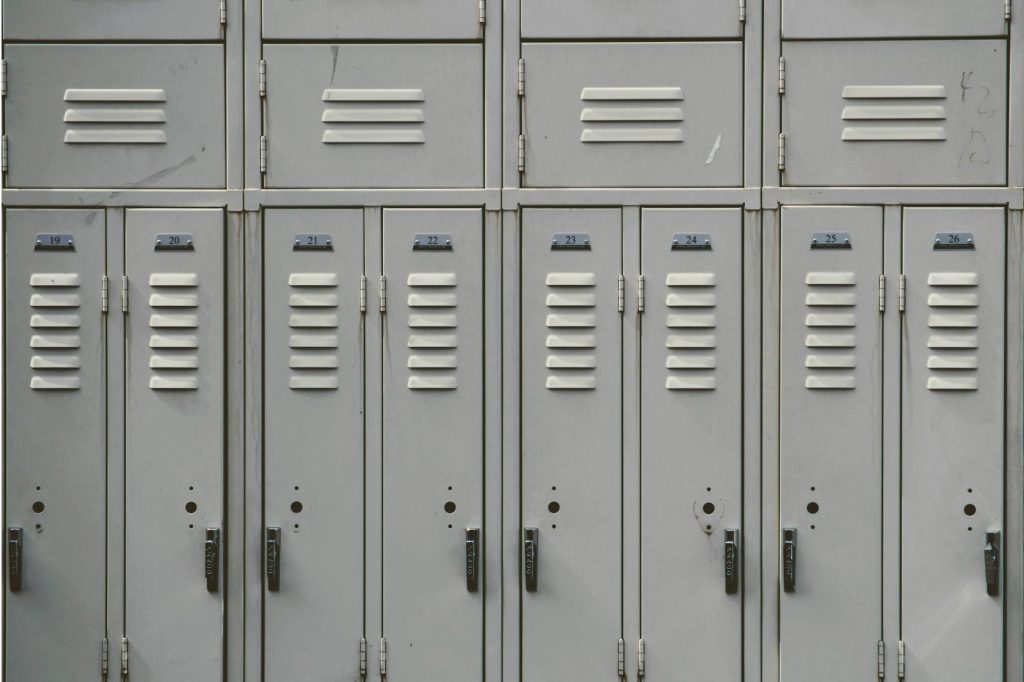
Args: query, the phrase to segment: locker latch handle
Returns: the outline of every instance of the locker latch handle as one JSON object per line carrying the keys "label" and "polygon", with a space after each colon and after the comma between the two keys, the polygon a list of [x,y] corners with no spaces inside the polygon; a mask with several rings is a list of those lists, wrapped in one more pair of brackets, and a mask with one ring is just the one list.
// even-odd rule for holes
{"label": "locker latch handle", "polygon": [[986,533],[986,543],[984,551],[984,556],[986,583],[988,595],[995,596],[999,595],[1000,569],[1000,545],[1001,533],[998,531],[990,531]]}
{"label": "locker latch handle", "polygon": [[9,587],[11,592],[20,592],[22,588],[23,561],[22,557],[23,541],[23,529],[16,527],[10,527],[7,532],[8,571]]}
{"label": "locker latch handle", "polygon": [[539,557],[539,528],[524,528],[523,538],[524,581],[526,590],[532,592],[537,590],[538,575],[539,567],[538,563]]}
{"label": "locker latch handle", "polygon": [[267,589],[270,591],[278,591],[280,586],[280,565],[281,541],[282,535],[280,527],[268,527],[266,530],[265,553],[265,567],[267,582]]}
{"label": "locker latch handle", "polygon": [[725,591],[728,594],[736,594],[739,590],[739,530],[733,529],[726,529],[724,535],[724,569]]}
{"label": "locker latch handle", "polygon": [[219,528],[207,528],[204,545],[204,566],[206,582],[208,592],[217,592],[219,588],[220,558],[220,543],[221,533]]}
{"label": "locker latch handle", "polygon": [[465,557],[466,588],[470,592],[478,592],[479,584],[478,572],[479,568],[479,552],[480,528],[466,528]]}
{"label": "locker latch handle", "polygon": [[783,567],[783,587],[785,592],[794,592],[796,588],[796,563],[797,541],[797,530],[794,528],[785,528],[783,531],[783,545],[782,549]]}

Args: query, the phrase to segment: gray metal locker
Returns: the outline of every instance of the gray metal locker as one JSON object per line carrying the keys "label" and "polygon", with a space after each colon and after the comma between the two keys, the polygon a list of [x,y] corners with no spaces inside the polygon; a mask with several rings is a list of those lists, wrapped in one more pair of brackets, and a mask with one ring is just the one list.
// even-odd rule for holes
{"label": "gray metal locker", "polygon": [[223,613],[218,536],[223,527],[225,430],[224,299],[224,215],[219,209],[130,209],[126,210],[125,255],[129,302],[126,327],[126,374],[125,629],[129,642],[131,679],[140,682],[220,679],[223,671]]}
{"label": "gray metal locker", "polygon": [[1019,550],[1018,539],[1003,540],[1004,477],[1005,275],[1004,208],[908,208],[904,210],[903,267],[906,279],[906,309],[903,335],[902,522],[902,636],[906,646],[906,678],[928,682],[1003,679],[1003,617],[1002,552]]}
{"label": "gray metal locker", "polygon": [[741,36],[743,27],[741,15],[742,0],[731,2],[719,0],[639,0],[625,4],[619,0],[522,0],[521,32],[524,37],[535,38],[724,38]]}
{"label": "gray metal locker", "polygon": [[640,376],[641,384],[641,629],[645,655],[645,674],[649,679],[740,680],[742,668],[742,624],[740,547],[743,413],[742,408],[742,217],[740,209],[643,209],[641,246],[643,294]]}
{"label": "gray metal locker", "polygon": [[879,304],[880,276],[883,271],[882,210],[878,207],[783,207],[782,226],[780,376],[780,525],[782,589],[779,593],[780,681],[789,682],[829,680],[856,682],[877,677],[876,650],[881,634],[882,464],[882,334]]}
{"label": "gray metal locker", "polygon": [[782,32],[784,38],[826,38],[956,36],[992,36],[1005,34],[1007,25],[1007,0],[906,0],[896,3],[885,0],[787,0],[783,3]]}
{"label": "gray metal locker", "polygon": [[593,187],[736,186],[742,184],[743,150],[742,105],[742,44],[738,42],[709,43],[524,44],[525,102],[522,130],[525,137],[525,185],[532,187]]}
{"label": "gray metal locker", "polygon": [[470,40],[482,38],[487,11],[500,12],[499,3],[492,9],[486,6],[484,0],[397,0],[384,4],[370,0],[264,0],[262,4],[263,34],[264,39],[447,39]]}
{"label": "gray metal locker", "polygon": [[42,40],[46,41],[81,40],[220,40],[223,32],[221,3],[216,0],[7,0],[3,5],[4,34],[5,40]]}
{"label": "gray metal locker", "polygon": [[616,667],[617,644],[622,635],[622,313],[619,306],[622,265],[621,211],[617,209],[526,209],[522,211],[521,478],[522,570],[521,619],[521,680],[610,680]]}
{"label": "gray metal locker", "polygon": [[8,145],[7,186],[21,188],[52,187],[89,188],[213,188],[225,185],[224,52],[220,45],[20,45],[6,45],[7,79],[5,129]]}
{"label": "gray metal locker", "polygon": [[947,41],[918,41],[786,42],[782,48],[785,61],[785,93],[781,101],[786,185],[1000,185],[1006,182],[1007,45],[1001,40]]}
{"label": "gray metal locker", "polygon": [[5,365],[6,369],[5,494],[6,543],[5,678],[11,681],[93,679],[99,676],[101,644],[105,636],[106,560],[106,408],[104,324],[101,309],[102,278],[105,272],[105,218],[103,210],[7,210],[5,214]]}
{"label": "gray metal locker", "polygon": [[359,641],[363,637],[364,533],[364,327],[359,304],[363,266],[363,214],[362,210],[285,209],[264,212],[264,383],[266,394],[264,457],[264,516],[266,527],[267,570],[264,603],[264,679],[332,682],[345,673],[354,678],[359,672]]}
{"label": "gray metal locker", "polygon": [[412,44],[350,45],[266,45],[267,93],[266,106],[267,160],[267,187],[478,187],[483,179],[483,51],[479,44]]}
{"label": "gray metal locker", "polygon": [[484,235],[481,209],[385,209],[383,213],[383,266],[386,307],[383,346],[383,631],[387,678],[395,682],[412,679],[462,681],[481,680],[483,667],[483,583],[481,579],[483,510],[483,261]]}

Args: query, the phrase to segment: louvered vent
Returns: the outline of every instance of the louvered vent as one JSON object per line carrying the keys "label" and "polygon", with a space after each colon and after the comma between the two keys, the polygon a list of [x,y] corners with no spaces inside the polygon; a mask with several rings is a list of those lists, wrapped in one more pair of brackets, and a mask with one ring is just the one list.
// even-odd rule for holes
{"label": "louvered vent", "polygon": [[339,384],[337,373],[339,362],[337,353],[339,344],[337,307],[339,302],[337,291],[339,280],[335,273],[291,273],[287,279],[290,288],[289,305],[290,350],[289,365],[290,370],[289,387],[294,390],[336,390]]}
{"label": "louvered vent", "polygon": [[805,387],[809,389],[855,389],[856,347],[856,278],[853,272],[810,272],[805,277],[806,290],[805,303],[807,310],[805,324],[807,329],[805,365],[807,369]]}
{"label": "louvered vent", "polygon": [[81,304],[79,290],[81,277],[75,273],[35,273],[29,278],[32,289],[30,304],[33,312],[30,321],[33,332],[29,343],[32,351],[30,363],[32,370],[30,388],[36,390],[76,390],[80,388],[80,355],[81,339],[80,335],[81,319],[78,310]]}
{"label": "louvered vent", "polygon": [[151,351],[149,363],[151,370],[149,388],[156,390],[198,390],[198,378],[199,316],[198,275],[194,273],[151,273],[149,280],[151,291],[149,301],[151,334],[149,343]]}
{"label": "louvered vent", "polygon": [[645,142],[678,143],[683,141],[682,127],[683,115],[681,104],[683,99],[681,87],[587,87],[582,90],[580,97],[584,104],[580,117],[583,127],[580,140],[585,143],[638,143]]}
{"label": "louvered vent", "polygon": [[63,99],[70,104],[64,115],[64,122],[68,125],[63,142],[70,144],[163,144],[168,141],[165,130],[166,116],[162,103],[166,102],[166,92],[161,89],[67,89]]}
{"label": "louvered vent", "polygon": [[410,290],[407,301],[409,334],[408,345],[409,352],[407,364],[410,371],[407,386],[411,390],[452,390],[457,388],[457,291],[457,278],[455,273],[409,273],[407,283]]}
{"label": "louvered vent", "polygon": [[847,102],[842,111],[842,119],[846,124],[843,129],[842,140],[851,142],[866,141],[941,141],[946,139],[946,130],[944,126],[946,111],[943,103],[946,98],[946,88],[940,85],[926,86],[861,86],[844,86],[843,99]]}
{"label": "louvered vent", "polygon": [[425,142],[424,128],[424,94],[422,89],[326,89],[323,94],[323,101],[331,103],[324,110],[322,121],[326,126],[322,136],[322,142],[328,144],[421,144]]}
{"label": "louvered vent", "polygon": [[928,275],[928,297],[929,315],[928,358],[927,365],[929,372],[927,388],[931,390],[978,390],[978,294],[979,274],[971,272],[935,272]]}
{"label": "louvered vent", "polygon": [[548,290],[546,301],[547,310],[546,325],[549,331],[546,340],[548,351],[546,362],[547,371],[546,388],[556,390],[592,390],[596,388],[595,372],[597,361],[595,353],[597,340],[596,331],[596,276],[592,273],[549,273],[546,279]]}
{"label": "louvered vent", "polygon": [[715,370],[717,365],[715,350],[717,345],[715,333],[716,279],[714,273],[669,273],[665,279],[668,290],[666,297],[667,316],[666,325],[668,329],[666,367],[668,371],[665,386],[667,390],[712,390],[716,388]]}

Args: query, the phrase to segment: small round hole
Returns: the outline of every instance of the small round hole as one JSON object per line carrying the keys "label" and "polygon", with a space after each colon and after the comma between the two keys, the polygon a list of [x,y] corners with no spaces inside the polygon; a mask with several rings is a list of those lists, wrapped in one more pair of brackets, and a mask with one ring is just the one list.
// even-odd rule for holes
{"label": "small round hole", "polygon": [[34,513],[40,514],[44,511],[45,507],[44,503],[40,501],[37,501],[32,504],[32,509]]}
{"label": "small round hole", "polygon": [[969,531],[973,531],[973,528],[972,527],[968,527],[967,530]]}
{"label": "small round hole", "polygon": [[294,488],[295,491],[297,491],[301,488],[297,485],[295,485]]}
{"label": "small round hole", "polygon": [[556,491],[557,490],[557,486],[552,486],[552,491]]}
{"label": "small round hole", "polygon": [[712,528],[712,526],[711,525],[707,525],[706,528],[706,530],[711,530]]}
{"label": "small round hole", "polygon": [[34,488],[38,491],[41,491],[41,486],[38,486],[38,485]]}
{"label": "small round hole", "polygon": [[452,486],[448,486],[447,488],[449,491],[453,490],[453,487]]}
{"label": "small round hole", "polygon": [[815,529],[816,526],[812,524],[810,527],[811,529]]}
{"label": "small round hole", "polygon": [[196,512],[198,508],[197,504],[193,501],[189,501],[185,506],[186,513],[192,514]]}
{"label": "small round hole", "polygon": [[444,508],[445,512],[450,514],[455,512],[456,508],[456,504],[452,501],[445,502]]}
{"label": "small round hole", "polygon": [[973,489],[972,488],[968,488],[967,491],[968,493],[972,493],[973,491]]}
{"label": "small round hole", "polygon": [[715,513],[715,505],[710,502],[706,502],[702,507],[704,514],[709,515]]}
{"label": "small round hole", "polygon": [[711,491],[711,487],[708,487],[707,486],[706,491],[710,492]]}
{"label": "small round hole", "polygon": [[557,528],[557,524],[552,524],[552,529],[553,529]]}
{"label": "small round hole", "polygon": [[194,524],[189,524],[188,528],[192,529],[194,528]]}
{"label": "small round hole", "polygon": [[974,504],[968,504],[964,506],[964,511],[965,515],[969,516],[973,516],[977,512],[976,508]]}
{"label": "small round hole", "polygon": [[560,509],[560,504],[556,501],[551,501],[548,506],[548,511],[551,513],[558,513]]}
{"label": "small round hole", "polygon": [[194,491],[194,486],[190,486],[192,485],[188,486],[188,490],[190,491]]}
{"label": "small round hole", "polygon": [[302,502],[298,501],[293,501],[290,506],[291,511],[296,514],[301,512],[303,508]]}
{"label": "small round hole", "polygon": [[299,529],[300,525],[297,523],[295,524],[294,525],[294,529]]}
{"label": "small round hole", "polygon": [[807,504],[807,511],[811,514],[816,514],[819,510],[819,504],[813,501]]}
{"label": "small round hole", "polygon": [[42,530],[42,525],[37,523],[34,527],[35,527],[36,531],[38,532]]}
{"label": "small round hole", "polygon": [[815,491],[816,489],[816,487],[815,486],[811,486],[810,489],[811,491]]}
{"label": "small round hole", "polygon": [[450,529],[453,528],[453,524],[448,524],[448,528]]}

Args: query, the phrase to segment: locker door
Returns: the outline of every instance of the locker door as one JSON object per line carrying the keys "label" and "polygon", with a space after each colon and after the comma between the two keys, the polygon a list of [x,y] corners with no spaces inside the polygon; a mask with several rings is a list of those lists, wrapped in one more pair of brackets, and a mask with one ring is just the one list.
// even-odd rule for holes
{"label": "locker door", "polygon": [[45,40],[49,41],[114,39],[135,40],[220,40],[223,32],[219,2],[208,0],[11,0],[3,5],[6,40]]}
{"label": "locker door", "polygon": [[440,680],[459,682],[482,679],[483,599],[479,568],[483,555],[479,531],[483,526],[483,229],[480,209],[385,209],[383,220],[383,266],[387,287],[384,348],[383,541],[383,635],[387,642],[386,674],[389,681]]}
{"label": "locker door", "polygon": [[222,211],[213,209],[128,209],[126,218],[125,259],[129,283],[130,307],[127,320],[126,453],[126,632],[130,648],[130,676],[137,682],[220,679],[223,670],[221,562],[207,563],[207,540],[215,542],[223,523],[225,417],[224,362],[224,220]]}
{"label": "locker door", "polygon": [[1008,549],[999,534],[1002,529],[1004,470],[1004,391],[1005,221],[1003,208],[909,208],[904,211],[903,260],[907,293],[903,356],[902,561],[902,638],[906,643],[906,679],[934,682],[1003,679],[1003,605],[1000,554]]}
{"label": "locker door", "polygon": [[1005,0],[904,0],[896,4],[885,0],[788,0],[783,6],[783,34],[785,38],[882,37],[954,36],[993,36],[1006,34]]}
{"label": "locker door", "polygon": [[[644,209],[642,221],[642,270],[645,286],[645,309],[642,317],[641,412],[641,631],[645,650],[646,680],[740,680],[742,624],[739,545],[742,514],[742,218],[740,209]],[[679,614],[701,614],[699,618],[683,617]]]}
{"label": "locker door", "polygon": [[364,509],[363,386],[364,329],[360,307],[360,280],[363,270],[362,210],[266,210],[264,226],[265,389],[267,397],[264,450],[265,520],[268,538],[280,561],[267,575],[264,618],[264,677],[269,681],[300,679],[309,682],[334,682],[343,672],[354,678],[359,672],[359,641],[363,634],[363,513]]}
{"label": "locker door", "polygon": [[523,541],[521,657],[522,681],[611,679],[617,665],[617,642],[622,635],[621,612],[622,321],[618,306],[617,282],[622,271],[621,212],[617,209],[524,209],[522,221],[521,481]]}
{"label": "locker door", "polygon": [[857,682],[877,676],[877,643],[881,638],[881,550],[882,380],[879,276],[882,272],[882,210],[877,207],[802,207],[783,209],[781,308],[780,538],[782,542],[780,608],[780,678],[783,682],[814,681]]}
{"label": "locker door", "polygon": [[647,38],[657,37],[674,38],[738,37],[742,35],[742,24],[740,20],[740,3],[724,2],[720,0],[637,0],[627,3],[615,0],[524,0],[522,4],[522,35],[531,38]]}
{"label": "locker door", "polygon": [[101,303],[101,282],[105,269],[105,218],[103,210],[8,210],[5,215],[5,363],[6,371],[5,504],[7,549],[5,613],[5,678],[11,682],[99,678],[101,641],[105,634],[106,439],[105,340]]}
{"label": "locker door", "polygon": [[[263,37],[267,39],[457,39],[470,40],[482,38],[484,25],[481,19],[481,8],[479,0],[392,0],[384,4],[373,0],[264,0],[262,4],[263,20]],[[491,10],[496,14],[500,14],[500,5]]]}

